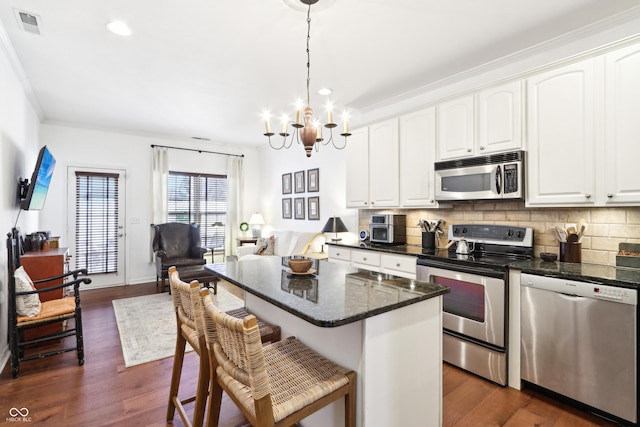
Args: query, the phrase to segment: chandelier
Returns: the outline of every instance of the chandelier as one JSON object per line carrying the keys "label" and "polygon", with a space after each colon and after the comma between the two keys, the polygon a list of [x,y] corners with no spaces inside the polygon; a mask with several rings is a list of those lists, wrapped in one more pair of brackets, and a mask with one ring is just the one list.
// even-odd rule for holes
{"label": "chandelier", "polygon": [[[342,114],[343,132],[339,134],[344,138],[344,143],[339,145],[333,139],[333,129],[338,126],[333,120],[332,104],[327,102],[327,122],[323,124],[319,119],[313,117],[313,110],[310,105],[310,36],[311,20],[310,16],[311,6],[319,0],[300,0],[301,3],[308,5],[307,14],[307,37],[306,44],[307,64],[307,80],[306,85],[307,95],[306,106],[303,113],[304,117],[302,122],[302,108],[304,104],[301,99],[296,100],[295,111],[295,120],[291,121],[284,113],[281,118],[282,129],[279,134],[282,139],[280,144],[274,145],[271,137],[275,135],[271,130],[269,119],[270,115],[269,110],[263,113],[266,130],[264,134],[268,138],[270,147],[278,151],[283,148],[287,149],[291,147],[295,138],[298,144],[302,141],[307,157],[311,156],[314,146],[317,152],[320,144],[325,145],[331,144],[338,149],[346,148],[347,137],[351,135],[349,131],[348,115],[346,111]],[[328,129],[329,136],[328,140],[324,140],[322,127]],[[292,127],[290,135],[288,124]]]}

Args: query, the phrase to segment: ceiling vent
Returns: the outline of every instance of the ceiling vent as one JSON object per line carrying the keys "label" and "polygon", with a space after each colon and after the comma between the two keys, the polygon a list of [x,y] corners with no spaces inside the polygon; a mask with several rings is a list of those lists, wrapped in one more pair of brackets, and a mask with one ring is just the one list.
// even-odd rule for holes
{"label": "ceiling vent", "polygon": [[28,12],[20,10],[14,9],[15,14],[19,24],[22,29],[27,32],[34,34],[40,34],[40,29],[41,19],[38,15]]}

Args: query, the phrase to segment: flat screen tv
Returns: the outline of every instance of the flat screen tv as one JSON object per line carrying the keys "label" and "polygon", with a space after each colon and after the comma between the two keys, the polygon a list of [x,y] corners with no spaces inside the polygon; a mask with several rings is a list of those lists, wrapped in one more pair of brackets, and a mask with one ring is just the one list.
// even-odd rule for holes
{"label": "flat screen tv", "polygon": [[56,161],[46,146],[40,150],[35,168],[32,175],[26,194],[20,205],[21,209],[26,210],[40,210],[43,208],[55,165]]}

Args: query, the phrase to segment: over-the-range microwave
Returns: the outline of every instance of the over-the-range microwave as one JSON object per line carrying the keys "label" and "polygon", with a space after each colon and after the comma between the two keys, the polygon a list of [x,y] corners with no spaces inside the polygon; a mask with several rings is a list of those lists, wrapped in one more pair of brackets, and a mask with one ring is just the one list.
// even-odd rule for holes
{"label": "over-the-range microwave", "polygon": [[435,196],[437,201],[467,201],[490,200],[524,200],[524,151],[507,152],[461,159],[436,162],[434,166],[435,172]]}

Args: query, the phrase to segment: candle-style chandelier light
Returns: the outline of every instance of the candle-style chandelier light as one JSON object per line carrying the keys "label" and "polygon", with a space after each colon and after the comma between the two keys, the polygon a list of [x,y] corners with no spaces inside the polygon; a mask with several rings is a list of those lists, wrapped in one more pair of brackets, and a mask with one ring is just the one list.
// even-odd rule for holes
{"label": "candle-style chandelier light", "polygon": [[[308,5],[307,14],[307,39],[306,43],[307,63],[307,81],[306,85],[307,95],[306,106],[304,109],[304,122],[301,121],[301,113],[304,103],[299,98],[296,102],[295,109],[295,120],[291,122],[285,114],[282,115],[281,120],[282,129],[279,134],[282,138],[282,142],[278,145],[274,145],[271,137],[275,135],[271,130],[269,119],[271,114],[267,110],[262,114],[265,121],[266,131],[264,135],[268,137],[271,148],[278,150],[283,148],[287,149],[291,147],[295,138],[298,144],[302,141],[307,157],[310,157],[314,146],[317,152],[320,144],[327,145],[330,143],[337,149],[342,149],[346,147],[347,139],[350,135],[349,130],[348,115],[346,111],[342,114],[343,128],[343,132],[339,134],[344,138],[344,143],[339,145],[334,141],[333,134],[333,129],[338,126],[333,120],[332,104],[328,101],[327,106],[327,122],[323,124],[319,119],[313,117],[313,110],[310,105],[310,35],[311,19],[310,17],[311,5],[316,3],[320,0],[300,0],[301,3]],[[328,141],[324,139],[322,127],[328,129],[329,135]],[[289,123],[292,127],[291,135],[288,130]]]}

